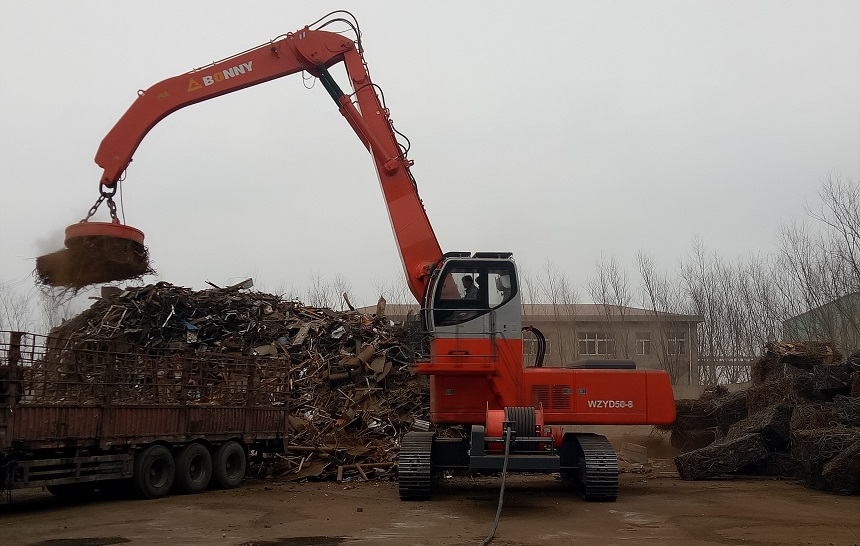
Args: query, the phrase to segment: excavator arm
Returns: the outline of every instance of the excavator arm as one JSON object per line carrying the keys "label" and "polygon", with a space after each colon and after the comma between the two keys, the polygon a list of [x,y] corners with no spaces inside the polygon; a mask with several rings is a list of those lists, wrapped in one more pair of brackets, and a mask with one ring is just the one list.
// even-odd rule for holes
{"label": "excavator arm", "polygon": [[[104,138],[95,157],[96,162],[104,171],[100,183],[109,188],[115,187],[131,161],[134,153],[148,132],[163,118],[181,108],[278,78],[305,71],[319,78],[360,140],[372,154],[410,290],[419,302],[423,300],[431,269],[442,259],[442,251],[428,219],[409,168],[413,164],[406,157],[396,139],[387,110],[381,102],[369,75],[361,52],[355,42],[339,34],[305,27],[280,39],[187,73],[164,80],[139,93],[137,99]],[[354,94],[354,99],[343,93],[328,71],[329,66],[344,63]]]}

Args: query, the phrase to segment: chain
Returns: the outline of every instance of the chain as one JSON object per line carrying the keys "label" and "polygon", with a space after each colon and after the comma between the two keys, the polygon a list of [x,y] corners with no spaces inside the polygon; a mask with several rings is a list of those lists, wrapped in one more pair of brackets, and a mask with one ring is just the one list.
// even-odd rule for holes
{"label": "chain", "polygon": [[117,208],[115,203],[111,196],[107,196],[107,205],[110,212],[110,216],[114,223],[118,222],[117,213]]}
{"label": "chain", "polygon": [[107,200],[107,205],[109,209],[111,218],[114,221],[118,221],[115,202],[112,200],[117,190],[117,186],[115,184],[110,192],[106,191],[104,186],[100,184],[100,196],[90,208],[85,218],[80,221],[83,222],[87,222],[96,212],[103,201]]}

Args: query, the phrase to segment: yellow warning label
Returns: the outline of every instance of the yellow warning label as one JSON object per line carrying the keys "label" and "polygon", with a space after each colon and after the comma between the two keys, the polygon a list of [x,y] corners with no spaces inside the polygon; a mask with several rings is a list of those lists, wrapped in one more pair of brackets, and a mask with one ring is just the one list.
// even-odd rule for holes
{"label": "yellow warning label", "polygon": [[190,78],[189,81],[187,91],[189,92],[202,88],[202,85],[195,80],[196,79]]}

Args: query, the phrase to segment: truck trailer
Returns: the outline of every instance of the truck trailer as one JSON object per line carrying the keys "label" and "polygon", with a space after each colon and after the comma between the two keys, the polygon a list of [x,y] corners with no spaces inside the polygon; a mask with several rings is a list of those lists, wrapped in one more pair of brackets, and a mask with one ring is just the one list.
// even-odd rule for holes
{"label": "truck trailer", "polygon": [[288,357],[235,355],[187,349],[151,349],[103,339],[67,339],[24,332],[0,331],[0,490],[42,487],[59,496],[83,496],[97,489],[132,488],[141,498],[159,498],[172,492],[197,493],[210,487],[234,488],[244,479],[250,455],[283,451],[288,422]]}

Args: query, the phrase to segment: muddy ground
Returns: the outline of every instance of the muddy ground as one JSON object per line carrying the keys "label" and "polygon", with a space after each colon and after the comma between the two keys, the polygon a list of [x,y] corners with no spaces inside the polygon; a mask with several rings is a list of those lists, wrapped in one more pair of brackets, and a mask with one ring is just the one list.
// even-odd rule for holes
{"label": "muddy ground", "polygon": [[[0,503],[0,545],[103,546],[112,544],[227,545],[291,546],[308,545],[478,545],[490,532],[498,504],[499,478],[457,478],[446,480],[435,492],[433,501],[413,503],[400,502],[395,482],[305,483],[250,481],[238,489],[148,500],[96,496],[86,502],[70,503],[40,491],[20,491],[13,494],[13,503]],[[648,544],[675,545],[860,545],[860,497],[846,497],[807,489],[796,483],[757,478],[726,481],[685,482],[678,479],[670,460],[654,459],[647,465],[625,465],[617,503],[587,503],[575,497],[553,475],[512,476],[508,478],[503,512],[493,545],[573,545]]]}

